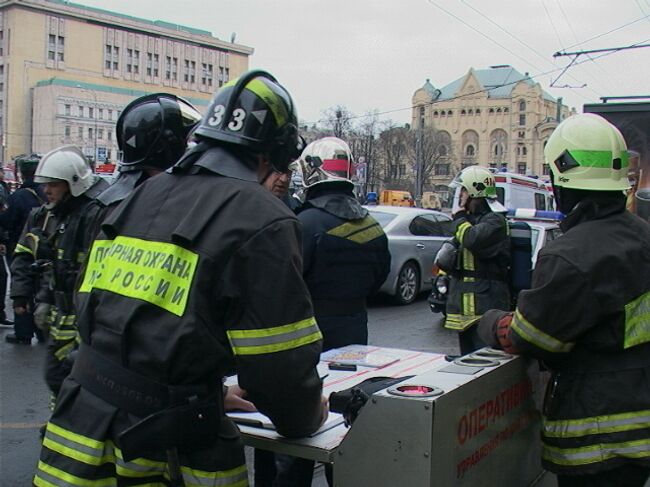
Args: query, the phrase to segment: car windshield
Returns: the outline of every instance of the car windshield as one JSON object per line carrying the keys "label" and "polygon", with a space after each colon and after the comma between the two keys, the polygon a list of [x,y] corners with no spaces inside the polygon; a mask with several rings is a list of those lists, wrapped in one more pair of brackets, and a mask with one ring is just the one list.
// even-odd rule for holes
{"label": "car windshield", "polygon": [[370,215],[384,228],[392,221],[396,218],[396,214],[377,211],[369,211]]}

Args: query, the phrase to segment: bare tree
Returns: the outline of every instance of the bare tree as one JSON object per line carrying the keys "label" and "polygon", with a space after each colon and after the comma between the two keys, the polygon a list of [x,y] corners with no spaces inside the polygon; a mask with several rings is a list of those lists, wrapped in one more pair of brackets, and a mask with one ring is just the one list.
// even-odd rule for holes
{"label": "bare tree", "polygon": [[348,134],[352,131],[354,115],[348,108],[342,105],[336,105],[338,106],[328,108],[322,111],[322,117],[320,121],[320,125],[327,133],[327,135],[332,135],[339,138],[345,139]]}
{"label": "bare tree", "polygon": [[411,162],[412,152],[411,148],[413,141],[412,133],[408,127],[401,127],[392,121],[387,121],[382,123],[382,130],[378,138],[376,154],[377,158],[380,163],[375,171],[376,178],[382,187],[389,187],[392,189],[398,189],[411,190],[413,182],[412,177],[406,172],[406,168],[412,166]]}

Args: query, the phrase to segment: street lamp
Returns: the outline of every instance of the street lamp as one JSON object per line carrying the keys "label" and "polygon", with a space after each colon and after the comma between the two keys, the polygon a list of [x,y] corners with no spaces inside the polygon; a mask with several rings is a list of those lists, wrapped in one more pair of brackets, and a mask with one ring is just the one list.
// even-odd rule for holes
{"label": "street lamp", "polygon": [[75,86],[82,91],[88,92],[93,95],[94,103],[93,117],[94,121],[93,146],[93,156],[92,161],[93,169],[96,165],[97,161],[97,135],[98,125],[97,121],[98,117],[98,104],[97,95],[96,91],[92,89],[84,88],[79,84]]}

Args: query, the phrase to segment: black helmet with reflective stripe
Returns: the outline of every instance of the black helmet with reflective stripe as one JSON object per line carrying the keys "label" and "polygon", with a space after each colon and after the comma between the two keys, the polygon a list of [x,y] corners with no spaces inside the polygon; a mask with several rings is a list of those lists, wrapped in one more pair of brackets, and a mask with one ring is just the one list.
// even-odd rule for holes
{"label": "black helmet with reflective stripe", "polygon": [[116,129],[117,142],[122,154],[119,169],[122,172],[152,168],[164,170],[172,166],[182,155],[186,148],[188,136],[200,120],[201,116],[194,106],[185,100],[172,94],[164,93],[155,93],[135,99],[124,108],[117,122]]}
{"label": "black helmet with reflective stripe", "polygon": [[267,155],[271,164],[276,170],[286,172],[289,164],[300,156],[304,144],[298,133],[296,112],[290,95],[277,81],[273,76],[264,71],[254,70],[247,73],[223,86],[215,95],[201,122],[194,133],[197,137],[242,146],[254,153]]}

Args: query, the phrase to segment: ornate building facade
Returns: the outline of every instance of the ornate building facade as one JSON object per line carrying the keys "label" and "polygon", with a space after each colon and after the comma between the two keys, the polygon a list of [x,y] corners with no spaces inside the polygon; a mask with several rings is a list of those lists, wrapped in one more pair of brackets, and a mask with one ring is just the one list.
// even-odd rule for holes
{"label": "ornate building facade", "polygon": [[[424,184],[424,190],[436,190],[443,192],[450,181],[463,167],[476,164],[546,178],[549,170],[543,159],[543,148],[550,135],[559,122],[570,114],[569,109],[542,89],[540,84],[509,66],[493,66],[487,69],[476,70],[472,68],[463,76],[437,89],[429,80],[412,95],[412,130],[434,131],[437,144],[437,157]],[[386,161],[387,164],[398,163],[394,161]],[[416,164],[411,164],[406,167],[414,168]]]}

